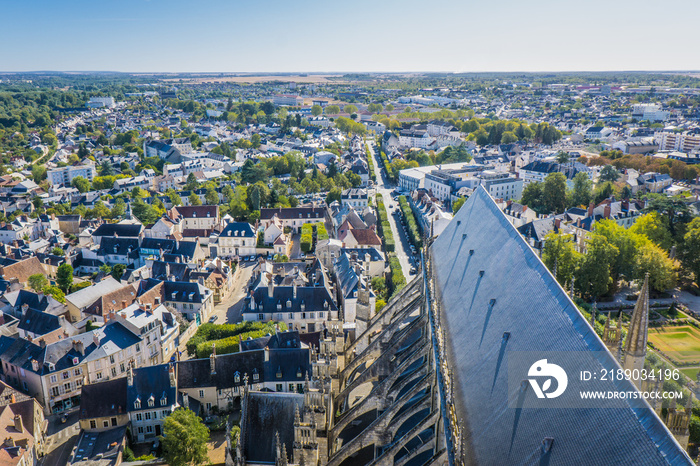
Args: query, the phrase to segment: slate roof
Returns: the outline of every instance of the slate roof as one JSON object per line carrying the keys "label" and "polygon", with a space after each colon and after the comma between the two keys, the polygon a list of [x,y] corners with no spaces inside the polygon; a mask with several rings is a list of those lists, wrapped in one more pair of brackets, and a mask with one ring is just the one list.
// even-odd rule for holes
{"label": "slate roof", "polygon": [[245,436],[243,440],[243,451],[247,461],[253,463],[265,463],[274,464],[276,457],[276,437],[275,432],[279,434],[280,442],[285,445],[287,452],[293,451],[294,429],[290,428],[294,423],[296,406],[302,412],[304,395],[289,393],[270,393],[250,392],[247,401],[246,411],[245,428]]}
{"label": "slate roof", "polygon": [[283,208],[264,208],[260,210],[260,220],[269,220],[276,214],[280,220],[285,219],[289,220],[298,219],[323,219],[325,215],[325,207],[303,207]]}
{"label": "slate roof", "polygon": [[66,296],[66,300],[75,305],[78,309],[82,309],[92,304],[103,296],[119,289],[123,286],[116,280],[110,276],[100,282],[70,294]]}
{"label": "slate roof", "polygon": [[94,237],[101,236],[108,237],[112,237],[116,235],[119,237],[138,237],[144,226],[137,224],[116,224],[104,223],[95,230],[92,235]]}
{"label": "slate roof", "polygon": [[[253,293],[255,308],[251,309],[250,303],[251,297],[247,296],[245,300],[245,307],[242,313],[258,313],[260,304],[264,312],[278,312],[277,307],[280,303],[282,307],[280,312],[287,313],[298,313],[302,312],[301,306],[303,302],[306,312],[313,311],[337,311],[337,308],[330,293],[327,288],[321,286],[311,287],[307,287],[297,286],[297,295],[295,299],[293,296],[293,286],[273,286],[273,296],[269,298],[268,288],[262,286],[255,289]],[[326,302],[328,307],[323,307]]]}
{"label": "slate roof", "polygon": [[[691,464],[690,459],[646,402],[640,408],[623,399],[613,408],[588,408],[514,409],[509,401],[519,396],[519,384],[509,384],[506,364],[500,365],[503,356],[522,351],[550,351],[589,352],[592,366],[585,369],[612,370],[620,367],[571,300],[484,189],[480,185],[430,248],[437,293],[434,299],[440,302],[440,318],[447,343],[447,362],[454,377],[453,388],[456,415],[462,422],[467,464]],[[629,380],[599,382],[602,390],[637,391]],[[567,374],[578,374],[581,369],[578,357],[557,360]],[[554,437],[552,449],[546,454],[541,446],[545,437]],[[578,384],[570,375],[569,386]]]}
{"label": "slate roof", "polygon": [[37,335],[44,335],[53,331],[61,328],[61,322],[58,316],[38,311],[30,308],[22,317],[18,326],[18,329]]}
{"label": "slate roof", "polygon": [[108,417],[127,413],[127,379],[122,377],[106,381],[84,385],[82,386],[81,398],[79,414],[79,419],[91,419],[101,417]]}
{"label": "slate roof", "polygon": [[139,248],[139,240],[134,238],[112,237],[105,237],[101,240],[98,256],[117,255],[131,257],[137,257]]}
{"label": "slate roof", "polygon": [[[171,386],[169,374],[169,363],[154,366],[144,367],[133,369],[133,386],[126,386],[126,401],[128,411],[137,411],[149,409],[148,400],[153,395],[154,401],[154,405],[152,409],[168,407],[176,403],[177,391],[176,387]],[[141,408],[135,408],[134,404],[138,397],[141,402]],[[166,405],[161,406],[160,401],[165,395],[166,399]]]}
{"label": "slate roof", "polygon": [[219,236],[222,237],[255,237],[255,232],[253,228],[249,223],[245,222],[229,222]]}

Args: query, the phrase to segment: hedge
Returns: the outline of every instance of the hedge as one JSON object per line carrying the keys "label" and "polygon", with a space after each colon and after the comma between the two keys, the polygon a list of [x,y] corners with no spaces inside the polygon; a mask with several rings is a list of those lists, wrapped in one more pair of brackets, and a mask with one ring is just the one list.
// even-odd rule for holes
{"label": "hedge", "polygon": [[301,250],[305,253],[307,253],[312,250],[313,242],[313,238],[311,234],[302,234],[301,237],[300,242],[300,246]]}
{"label": "hedge", "polygon": [[379,218],[379,222],[378,226],[380,235],[384,240],[384,245],[387,252],[395,252],[395,242],[388,219],[388,215],[383,202],[383,198],[381,194],[376,194],[377,202],[377,210]]}
{"label": "hedge", "polygon": [[325,240],[329,239],[329,236],[326,229],[324,224],[322,223],[317,223],[316,225],[315,223],[316,229],[316,233],[317,241]]}
{"label": "hedge", "polygon": [[400,263],[397,257],[392,254],[389,258],[390,273],[389,282],[388,284],[391,290],[391,296],[392,296],[402,289],[406,284],[406,280],[403,273]]}
{"label": "hedge", "polygon": [[370,156],[371,153],[368,145],[366,143],[365,148],[366,155],[368,159],[368,163],[370,178],[371,180],[376,181],[376,177],[374,169],[374,164],[373,162],[369,160]]}
{"label": "hedge", "polygon": [[399,204],[408,228],[409,239],[413,244],[417,250],[421,248],[422,242],[416,218],[405,196],[399,196]]}
{"label": "hedge", "polygon": [[[237,343],[239,334],[244,339],[255,334],[258,332],[263,332],[261,336],[275,332],[275,322],[262,322],[250,321],[237,324],[216,324],[206,323],[201,325],[186,344],[187,351],[189,355],[197,354],[198,357],[207,357],[211,352],[211,347],[212,343],[217,343],[217,354],[225,354],[225,352],[233,352],[233,350],[229,351],[220,351],[218,342],[234,337]],[[200,356],[200,346],[203,352],[208,345],[208,353],[204,356]],[[286,323],[279,323],[280,330],[287,330]]]}

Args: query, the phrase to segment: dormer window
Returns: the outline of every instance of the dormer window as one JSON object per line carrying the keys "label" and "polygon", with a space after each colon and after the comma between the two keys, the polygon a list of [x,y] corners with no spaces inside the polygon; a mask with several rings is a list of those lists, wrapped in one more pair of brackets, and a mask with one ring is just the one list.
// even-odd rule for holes
{"label": "dormer window", "polygon": [[150,397],[149,397],[148,401],[148,405],[149,407],[153,407],[154,405],[154,397],[152,396]]}
{"label": "dormer window", "polygon": [[256,382],[259,380],[259,375],[257,369],[254,369],[253,374],[253,381]]}
{"label": "dormer window", "polygon": [[164,393],[161,399],[160,400],[160,405],[162,406],[166,406],[167,404],[167,397]]}
{"label": "dormer window", "polygon": [[278,302],[277,306],[277,310],[280,311],[282,310],[282,304]]}
{"label": "dormer window", "polygon": [[240,379],[240,374],[239,372],[235,372],[234,377],[234,382],[236,383],[240,383],[241,377]]}
{"label": "dormer window", "polygon": [[281,379],[282,377],[282,373],[281,368],[279,365],[276,373],[276,378]]}
{"label": "dormer window", "polygon": [[137,397],[134,403],[134,408],[137,409],[141,409],[141,403],[140,398]]}
{"label": "dormer window", "polygon": [[325,300],[324,303],[324,309],[328,309],[328,307],[329,305],[327,300]]}
{"label": "dormer window", "polygon": [[297,378],[301,378],[302,376],[302,371],[301,367],[299,367],[297,373]]}
{"label": "dormer window", "polygon": [[301,310],[304,311],[305,309],[305,303],[302,301],[300,305]]}
{"label": "dormer window", "polygon": [[290,308],[291,310],[292,304],[291,300],[287,300],[286,305],[286,306],[289,310]]}

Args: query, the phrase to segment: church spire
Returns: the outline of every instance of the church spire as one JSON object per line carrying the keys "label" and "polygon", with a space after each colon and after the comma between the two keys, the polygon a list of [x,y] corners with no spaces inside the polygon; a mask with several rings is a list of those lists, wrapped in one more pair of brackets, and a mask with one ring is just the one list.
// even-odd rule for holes
{"label": "church spire", "polygon": [[634,308],[627,335],[625,347],[625,351],[626,355],[643,356],[646,352],[648,329],[649,301],[648,286],[649,272],[645,276],[645,280]]}
{"label": "church spire", "polygon": [[[649,273],[647,273],[631,318],[625,343],[623,368],[631,370],[642,370],[644,366],[644,362],[646,351],[648,332],[649,298],[648,288],[649,277]],[[641,379],[635,379],[634,381],[637,388],[641,388]]]}

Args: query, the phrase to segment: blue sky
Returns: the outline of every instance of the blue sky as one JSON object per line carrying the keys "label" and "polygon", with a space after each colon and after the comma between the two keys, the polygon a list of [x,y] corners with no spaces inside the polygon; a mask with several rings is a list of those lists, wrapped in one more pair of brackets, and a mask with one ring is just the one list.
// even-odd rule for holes
{"label": "blue sky", "polygon": [[700,14],[700,2],[696,0],[528,0],[397,1],[393,0],[318,1],[266,0],[1,0],[0,71],[69,70],[144,72],[454,71],[679,70],[700,70],[696,19]]}

